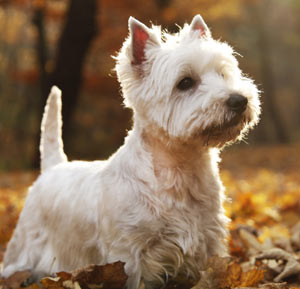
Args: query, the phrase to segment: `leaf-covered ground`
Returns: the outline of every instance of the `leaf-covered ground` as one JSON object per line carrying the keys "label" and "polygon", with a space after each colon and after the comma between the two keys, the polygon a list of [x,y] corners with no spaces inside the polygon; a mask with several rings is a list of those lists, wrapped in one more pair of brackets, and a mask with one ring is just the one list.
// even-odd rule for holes
{"label": "leaf-covered ground", "polygon": [[[192,283],[183,276],[168,283],[167,288],[192,288],[196,289],[205,288],[211,289],[226,288],[300,288],[300,145],[298,145],[266,147],[235,147],[226,151],[222,154],[221,175],[227,192],[228,200],[225,205],[228,216],[232,219],[230,229],[229,246],[231,257],[225,258],[212,258],[198,283]],[[20,172],[16,173],[0,173],[0,263],[6,246],[17,220],[18,215],[24,203],[27,188],[37,176],[37,172]],[[117,263],[106,267],[96,266],[90,266],[74,272],[61,272],[54,277],[43,279],[41,283],[30,285],[31,288],[121,288],[126,280],[123,270],[123,264]],[[28,285],[26,281],[30,276],[30,272],[23,272],[17,274],[8,280],[0,282],[0,288],[17,288]]]}

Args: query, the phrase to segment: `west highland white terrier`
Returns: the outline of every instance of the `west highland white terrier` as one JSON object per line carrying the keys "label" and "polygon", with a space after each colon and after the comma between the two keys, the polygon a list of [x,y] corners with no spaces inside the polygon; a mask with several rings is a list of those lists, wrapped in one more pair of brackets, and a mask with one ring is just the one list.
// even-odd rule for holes
{"label": "west highland white terrier", "polygon": [[133,110],[134,125],[125,140],[125,144],[106,161],[85,162],[81,161],[68,162],[63,150],[61,135],[61,95],[58,88],[53,87],[47,102],[41,128],[41,174],[31,188],[13,236],[8,245],[4,258],[3,276],[7,277],[17,271],[28,269],[37,277],[63,270],[69,271],[91,264],[105,264],[120,260],[126,263],[125,270],[128,275],[127,288],[137,289],[142,279],[149,289],[179,273],[186,274],[196,279],[210,257],[215,255],[222,256],[226,255],[227,218],[223,210],[224,192],[218,169],[218,151],[225,145],[241,139],[258,121],[260,112],[259,92],[253,82],[242,74],[232,48],[227,44],[214,40],[202,17],[198,14],[193,20],[176,34],[161,32],[159,27],[149,28],[133,18],[129,18],[129,36],[116,58],[116,72],[122,88],[125,105]]}

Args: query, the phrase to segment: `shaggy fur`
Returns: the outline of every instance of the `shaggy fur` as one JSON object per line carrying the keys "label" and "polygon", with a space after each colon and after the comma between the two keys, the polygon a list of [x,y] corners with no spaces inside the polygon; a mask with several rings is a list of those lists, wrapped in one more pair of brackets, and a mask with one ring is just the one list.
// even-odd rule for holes
{"label": "shaggy fur", "polygon": [[[258,91],[252,81],[241,73],[231,47],[212,38],[209,30],[200,15],[196,15],[190,25],[186,25],[178,34],[172,35],[160,31],[159,27],[148,28],[133,18],[129,19],[130,34],[116,58],[116,70],[122,89],[125,105],[133,110],[134,124],[122,147],[106,161],[85,162],[81,161],[68,162],[63,150],[61,138],[61,104],[60,91],[54,87],[50,94],[42,122],[41,153],[42,173],[30,189],[27,200],[14,233],[5,253],[3,277],[7,277],[16,271],[30,269],[37,277],[63,270],[69,271],[90,264],[104,264],[120,260],[126,263],[125,269],[129,277],[126,287],[135,289],[143,279],[148,287],[155,287],[167,278],[181,272],[195,278],[199,278],[208,258],[214,255],[226,256],[226,226],[228,222],[223,210],[224,190],[218,172],[219,151],[224,145],[238,140],[257,123],[260,111]],[[228,106],[228,100],[234,94],[241,95],[248,100],[242,111],[237,112],[236,107]]]}

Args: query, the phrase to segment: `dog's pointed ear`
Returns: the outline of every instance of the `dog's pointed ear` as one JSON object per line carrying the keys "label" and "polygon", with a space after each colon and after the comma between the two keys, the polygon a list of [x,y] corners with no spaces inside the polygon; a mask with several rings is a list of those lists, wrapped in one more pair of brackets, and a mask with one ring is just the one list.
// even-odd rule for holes
{"label": "dog's pointed ear", "polygon": [[211,35],[210,31],[208,27],[201,16],[199,15],[201,14],[197,14],[193,19],[190,25],[190,29],[191,33],[199,32],[200,37],[207,37],[211,36]]}
{"label": "dog's pointed ear", "polygon": [[159,43],[156,37],[150,29],[142,23],[137,20],[133,17],[130,17],[128,22],[131,40],[131,48],[133,60],[133,64],[140,65],[146,59],[145,54],[145,50],[147,42],[150,42],[155,45],[159,45]]}

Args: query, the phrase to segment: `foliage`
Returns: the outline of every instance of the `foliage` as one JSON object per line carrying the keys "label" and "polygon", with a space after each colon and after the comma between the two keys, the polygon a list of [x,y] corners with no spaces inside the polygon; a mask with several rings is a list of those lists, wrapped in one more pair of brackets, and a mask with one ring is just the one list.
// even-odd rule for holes
{"label": "foliage", "polygon": [[[299,145],[292,146],[260,147],[255,148],[251,147],[233,148],[224,152],[221,167],[221,174],[227,193],[228,200],[225,205],[228,216],[232,219],[230,227],[229,248],[231,257],[222,258],[214,257],[209,260],[207,267],[198,283],[194,284],[184,276],[180,276],[176,279],[169,282],[166,288],[198,289],[237,288],[249,287],[254,288],[272,288],[277,289],[300,288],[300,183],[299,174],[300,164]],[[0,248],[3,256],[5,246],[17,221],[17,217],[23,205],[26,194],[26,188],[36,177],[38,173],[1,173],[0,178]],[[75,272],[61,272],[54,278],[46,278],[42,280],[43,288],[95,288],[103,285],[104,280],[109,284],[107,288],[121,288],[127,277],[123,275],[121,263],[106,267],[96,266],[90,266]],[[28,277],[30,273],[23,272],[17,274],[11,279],[2,284],[3,288],[18,288]],[[29,288],[39,288],[37,284],[33,284]],[[101,274],[105,278],[99,280]]]}

